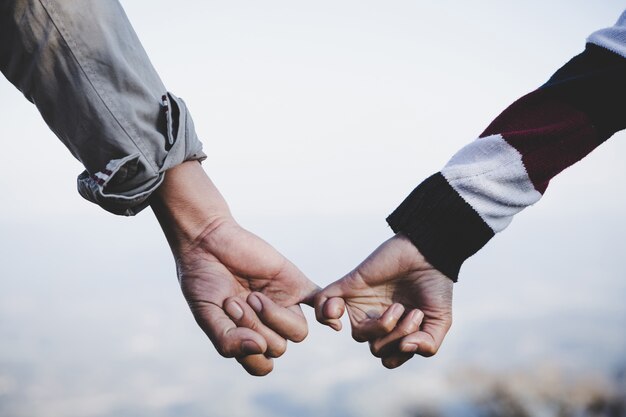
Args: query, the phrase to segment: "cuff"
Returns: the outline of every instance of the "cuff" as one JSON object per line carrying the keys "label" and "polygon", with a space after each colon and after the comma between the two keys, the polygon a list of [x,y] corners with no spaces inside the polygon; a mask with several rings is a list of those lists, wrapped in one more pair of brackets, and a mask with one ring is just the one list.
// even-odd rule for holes
{"label": "cuff", "polygon": [[481,218],[478,214],[450,185],[440,172],[423,181],[386,220],[394,232],[406,235],[428,261],[438,270],[455,282],[457,281],[460,268],[463,262],[481,248],[494,236],[494,232]]}
{"label": "cuff", "polygon": [[[195,131],[193,121],[183,100],[168,92],[162,99],[162,111],[163,117],[166,121],[166,129],[162,136],[162,144],[150,143],[147,148],[151,151],[149,161],[145,153],[136,153],[117,159],[110,160],[104,168],[94,174],[85,171],[78,176],[77,183],[79,194],[89,201],[98,205],[107,211],[119,215],[132,216],[138,213],[149,205],[149,197],[161,184],[165,175],[165,171],[186,161],[192,160],[203,161],[206,157]],[[158,166],[157,172],[146,167]]]}

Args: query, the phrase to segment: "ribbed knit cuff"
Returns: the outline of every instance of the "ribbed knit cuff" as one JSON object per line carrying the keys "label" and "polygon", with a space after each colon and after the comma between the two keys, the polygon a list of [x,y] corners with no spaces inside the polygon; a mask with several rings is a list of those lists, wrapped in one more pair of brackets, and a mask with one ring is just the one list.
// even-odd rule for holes
{"label": "ribbed knit cuff", "polygon": [[386,220],[394,232],[406,235],[428,261],[438,270],[455,282],[457,281],[460,268],[463,262],[481,248],[494,236],[494,232],[481,218],[477,213],[449,184],[440,172],[423,181]]}

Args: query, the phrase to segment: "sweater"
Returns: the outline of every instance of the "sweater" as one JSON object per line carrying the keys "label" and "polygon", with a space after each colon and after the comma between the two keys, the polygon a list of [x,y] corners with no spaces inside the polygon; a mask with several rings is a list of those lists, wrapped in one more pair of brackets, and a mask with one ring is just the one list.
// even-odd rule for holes
{"label": "sweater", "polygon": [[460,149],[440,171],[419,184],[387,219],[393,231],[406,235],[434,267],[456,282],[463,262],[479,250],[497,233],[505,229],[517,213],[540,200],[552,178],[587,155],[616,132],[626,128],[626,43],[626,10],[614,26],[597,31],[588,37],[585,50],[563,66],[541,87],[517,100],[501,113],[475,141]]}

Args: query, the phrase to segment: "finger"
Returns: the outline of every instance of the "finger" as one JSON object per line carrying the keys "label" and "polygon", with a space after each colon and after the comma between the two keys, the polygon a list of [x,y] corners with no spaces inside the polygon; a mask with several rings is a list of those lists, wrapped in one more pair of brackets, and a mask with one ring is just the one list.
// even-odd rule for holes
{"label": "finger", "polygon": [[[287,306],[299,303],[311,304],[314,296],[319,290],[318,286],[314,283],[290,261],[267,242],[254,234],[236,225],[229,224],[228,227],[218,230],[211,240],[211,252],[219,259],[221,263],[228,266],[231,273],[243,277],[261,277],[270,280],[276,284],[270,286],[281,296],[273,299],[282,306]],[[230,243],[233,238],[233,226],[237,231],[237,242],[232,245],[243,249],[242,251],[232,250]]]}
{"label": "finger", "polygon": [[426,357],[434,356],[438,351],[451,325],[451,320],[440,320],[436,321],[424,322],[420,331],[416,332],[405,337],[400,342],[400,351],[407,353],[414,353]]}
{"label": "finger", "polygon": [[400,351],[399,344],[402,339],[408,335],[417,332],[424,316],[420,310],[413,310],[404,317],[392,332],[385,336],[375,340],[370,343],[370,349],[373,355],[382,358],[382,363],[386,368],[391,369],[397,368],[409,360],[414,356],[413,352],[404,353]]}
{"label": "finger", "polygon": [[223,309],[213,304],[205,303],[200,304],[190,305],[192,312],[197,323],[209,338],[215,347],[219,354],[225,357],[236,357],[254,354],[262,354],[266,352],[267,348],[267,344],[265,338],[253,330],[244,327],[238,328],[234,322],[227,316]]}
{"label": "finger", "polygon": [[275,303],[268,297],[261,293],[256,292],[250,294],[247,298],[247,303],[254,311],[263,324],[274,331],[282,337],[295,342],[300,342],[305,339],[308,333],[308,328],[306,320],[299,305],[295,305],[290,307],[282,307]]}
{"label": "finger", "polygon": [[273,370],[273,360],[261,354],[257,354],[236,358],[236,359],[248,373],[254,376],[265,376]]}
{"label": "finger", "polygon": [[412,353],[400,353],[402,354],[395,355],[388,357],[382,359],[382,363],[386,368],[391,369],[397,368],[412,358],[415,355]]}
{"label": "finger", "polygon": [[344,299],[337,297],[333,297],[327,300],[323,308],[322,313],[325,317],[327,317],[326,321],[328,325],[332,328],[337,331],[341,330],[342,324],[340,319],[343,315],[346,308]]}
{"label": "finger", "polygon": [[387,356],[391,356],[400,353],[399,344],[400,339],[418,331],[423,319],[424,315],[420,310],[414,309],[409,314],[405,315],[391,332],[381,338],[376,339],[370,342],[370,350],[374,356],[383,358]]}
{"label": "finger", "polygon": [[285,339],[262,323],[248,304],[236,297],[230,297],[224,303],[225,310],[235,324],[240,328],[247,328],[253,330],[265,339],[267,346],[265,355],[269,357],[279,357],[284,354],[287,348],[287,342]]}
{"label": "finger", "polygon": [[350,314],[350,310],[348,310],[352,327],[352,337],[358,342],[363,342],[381,337],[391,332],[392,331],[403,314],[405,309],[403,305],[398,303],[393,303],[379,318],[368,318],[359,322]]}
{"label": "finger", "polygon": [[319,322],[332,328],[337,331],[341,330],[342,326],[340,319],[343,315],[345,311],[345,303],[343,299],[338,297],[327,298],[322,292],[315,297],[315,305],[314,303],[316,318]]}

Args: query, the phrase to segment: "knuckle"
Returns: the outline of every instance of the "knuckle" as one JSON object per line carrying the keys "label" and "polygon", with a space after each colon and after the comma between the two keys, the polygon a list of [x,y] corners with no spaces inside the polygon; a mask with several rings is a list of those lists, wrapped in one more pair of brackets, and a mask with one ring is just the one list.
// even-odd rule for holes
{"label": "knuckle", "polygon": [[326,297],[324,294],[324,290],[321,290],[323,291],[318,292],[313,298],[314,305],[316,308],[321,305]]}
{"label": "knuckle", "polygon": [[219,355],[225,358],[232,358],[234,355],[231,347],[225,344],[218,344],[217,346],[216,344],[216,349]]}
{"label": "knuckle", "polygon": [[323,324],[327,319],[324,314],[323,309],[323,305],[320,305],[316,302],[314,310],[315,312],[315,316],[317,321]]}
{"label": "knuckle", "polygon": [[305,328],[296,330],[292,336],[291,336],[290,340],[296,343],[303,342],[301,341],[305,340],[308,335],[308,329],[306,326]]}
{"label": "knuckle", "polygon": [[438,352],[438,348],[434,346],[430,345],[426,346],[425,346],[420,350],[420,354],[425,357],[430,357],[434,356]]}
{"label": "knuckle", "polygon": [[365,342],[368,340],[358,331],[353,329],[352,333],[352,337],[356,342],[361,343]]}
{"label": "knuckle", "polygon": [[323,317],[324,315],[324,307],[328,299],[328,296],[323,292],[325,291],[320,291],[322,292],[316,294],[313,299],[313,305],[317,316],[319,317]]}
{"label": "knuckle", "polygon": [[416,330],[409,327],[403,327],[398,330],[400,334],[401,337],[405,337],[413,333]]}
{"label": "knuckle", "polygon": [[269,364],[271,365],[262,365],[249,368],[248,367],[244,367],[249,374],[253,376],[256,376],[261,377],[266,375],[270,373],[273,369],[273,365]]}
{"label": "knuckle", "polygon": [[326,319],[324,318],[322,313],[316,308],[315,311],[315,317],[318,322],[322,324],[326,324]]}
{"label": "knuckle", "polygon": [[235,295],[233,295],[228,297],[227,297],[223,302],[224,305],[230,302],[235,301],[239,298]]}
{"label": "knuckle", "polygon": [[248,319],[250,320],[246,320],[245,324],[243,324],[243,326],[256,332],[259,332],[260,330],[260,323],[258,320],[254,319]]}
{"label": "knuckle", "polygon": [[382,364],[385,368],[389,369],[393,369],[399,366],[395,358],[384,358],[386,359],[382,359]]}
{"label": "knuckle", "polygon": [[276,357],[279,357],[283,355],[287,350],[288,344],[286,340],[282,340],[280,343],[280,345],[277,350],[276,353]]}
{"label": "knuckle", "polygon": [[381,357],[381,347],[379,343],[375,342],[370,342],[369,345],[371,354],[376,357],[379,358]]}
{"label": "knuckle", "polygon": [[391,332],[394,328],[395,327],[393,322],[390,318],[381,322],[379,322],[379,324],[378,328],[380,332],[387,333]]}
{"label": "knuckle", "polygon": [[273,360],[269,358],[262,355],[251,355],[236,359],[245,370],[248,373],[253,376],[263,376],[269,374],[273,369]]}
{"label": "knuckle", "polygon": [[268,356],[270,356],[274,358],[277,358],[281,356],[286,352],[287,348],[287,341],[283,339],[280,339],[275,342],[269,349]]}
{"label": "knuckle", "polygon": [[281,311],[277,311],[272,307],[265,305],[263,309],[259,312],[255,312],[255,315],[260,319],[266,322],[271,322],[280,321],[282,316]]}

